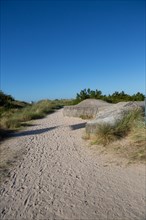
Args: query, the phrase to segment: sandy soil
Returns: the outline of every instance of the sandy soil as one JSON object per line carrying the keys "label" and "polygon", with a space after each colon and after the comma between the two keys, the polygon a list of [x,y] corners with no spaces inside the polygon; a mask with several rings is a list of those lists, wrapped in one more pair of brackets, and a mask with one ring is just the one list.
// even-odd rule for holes
{"label": "sandy soil", "polygon": [[127,167],[123,165],[117,165],[111,162],[106,155],[100,154],[96,150],[89,147],[87,142],[82,139],[85,124],[85,120],[74,118],[63,117],[61,109],[59,111],[43,119],[35,121],[35,126],[29,127],[26,131],[20,132],[10,139],[4,142],[3,145],[13,148],[19,148],[26,149],[22,158],[10,172],[10,178],[1,185],[1,202],[0,207],[1,219],[12,219],[19,220],[24,219],[28,220],[33,219],[37,220],[42,219],[65,219],[72,220],[83,219],[91,220],[95,219],[100,220],[145,220],[145,214],[144,207],[145,203],[144,199],[145,191],[145,169],[144,165],[132,165]]}

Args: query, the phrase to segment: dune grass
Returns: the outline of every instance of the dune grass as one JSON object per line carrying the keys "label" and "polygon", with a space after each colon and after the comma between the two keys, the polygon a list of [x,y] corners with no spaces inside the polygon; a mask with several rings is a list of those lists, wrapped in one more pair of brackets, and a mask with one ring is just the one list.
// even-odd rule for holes
{"label": "dune grass", "polygon": [[37,103],[30,106],[27,106],[21,109],[10,109],[6,111],[4,111],[1,115],[0,127],[4,129],[15,129],[20,127],[22,122],[31,121],[29,120],[35,119],[42,118],[48,113],[54,111],[53,108],[54,106],[47,101],[43,101],[38,103]]}
{"label": "dune grass", "polygon": [[32,120],[39,119],[44,117],[48,114],[52,113],[57,109],[61,108],[62,107],[66,104],[70,103],[70,101],[68,100],[42,100],[38,102],[30,105],[31,104],[23,106],[25,107],[19,108],[15,107],[11,108],[0,107],[0,138],[1,138],[10,131],[14,130],[14,131],[19,129],[23,127],[24,126],[24,122],[27,122]]}
{"label": "dune grass", "polygon": [[131,161],[146,161],[146,127],[144,121],[144,116],[142,111],[136,109],[136,110],[131,111],[123,115],[124,116],[113,125],[107,124],[100,124],[97,129],[96,134],[91,136],[92,135],[87,134],[84,138],[89,139],[92,141],[92,144],[100,145],[104,146],[106,150],[111,150],[119,154],[119,155],[128,159]]}
{"label": "dune grass", "polygon": [[99,125],[98,124],[96,135],[97,139],[96,142],[101,144],[106,145],[112,142],[122,138],[126,136],[132,132],[135,127],[135,129],[139,126],[143,127],[142,126],[143,122],[142,112],[141,111],[136,109],[127,113],[124,113],[123,117],[117,121],[114,125],[104,123]]}

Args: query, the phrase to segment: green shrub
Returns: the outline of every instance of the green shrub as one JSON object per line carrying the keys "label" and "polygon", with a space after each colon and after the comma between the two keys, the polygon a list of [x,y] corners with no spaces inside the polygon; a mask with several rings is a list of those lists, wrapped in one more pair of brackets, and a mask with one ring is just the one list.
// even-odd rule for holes
{"label": "green shrub", "polygon": [[79,92],[81,93],[77,93],[76,98],[74,101],[75,105],[76,104],[84,100],[89,98],[100,99],[106,101],[110,103],[117,103],[123,101],[144,101],[145,95],[139,92],[138,92],[135,94],[131,95],[127,94],[123,91],[119,92],[115,91],[114,93],[110,95],[110,93],[107,97],[107,95],[103,95],[101,91],[96,89],[97,90],[91,90],[89,87],[88,89],[84,89]]}

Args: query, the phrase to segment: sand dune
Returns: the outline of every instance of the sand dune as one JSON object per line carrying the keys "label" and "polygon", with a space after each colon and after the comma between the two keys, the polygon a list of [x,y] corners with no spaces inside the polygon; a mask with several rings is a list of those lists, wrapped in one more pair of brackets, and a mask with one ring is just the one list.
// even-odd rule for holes
{"label": "sand dune", "polygon": [[50,115],[43,119],[34,121],[36,126],[28,127],[26,131],[22,131],[18,133],[12,138],[4,142],[3,145],[13,148],[18,147],[25,149],[25,153],[10,173],[10,178],[1,185],[1,196],[0,215],[1,219],[13,219],[17,220],[26,219],[28,220],[33,219],[37,220],[42,219],[64,219],[73,220],[77,219],[118,220],[144,220],[145,216],[144,208],[145,180],[145,169],[144,165],[132,165],[127,167],[123,165],[118,165],[111,163],[105,155],[99,153],[95,149],[89,148],[88,144],[82,137],[86,121],[78,118],[69,117],[63,117],[62,110],[60,110],[55,113]]}

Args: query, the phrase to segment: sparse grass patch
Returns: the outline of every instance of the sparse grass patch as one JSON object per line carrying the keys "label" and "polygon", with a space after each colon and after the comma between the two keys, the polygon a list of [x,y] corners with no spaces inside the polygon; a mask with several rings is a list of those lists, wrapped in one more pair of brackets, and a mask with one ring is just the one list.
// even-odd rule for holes
{"label": "sparse grass patch", "polygon": [[93,118],[93,116],[89,115],[81,115],[80,118],[86,120],[94,119]]}
{"label": "sparse grass patch", "polygon": [[91,138],[90,134],[85,132],[82,137],[84,140],[90,140]]}
{"label": "sparse grass patch", "polygon": [[15,165],[19,158],[20,159],[21,159],[24,153],[25,149],[22,149],[21,146],[18,146],[14,148],[9,148],[11,147],[7,146],[0,145],[0,153],[1,157],[0,164],[0,184],[2,183],[5,178],[9,177],[9,174],[12,167],[15,166]]}
{"label": "sparse grass patch", "polygon": [[136,160],[146,161],[146,127],[144,123],[144,121],[137,121],[139,122],[135,123],[135,126],[133,126],[130,133],[128,137],[129,137],[131,148],[132,148],[133,146],[134,150],[131,154],[131,160],[137,161]]}

